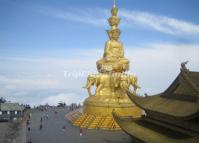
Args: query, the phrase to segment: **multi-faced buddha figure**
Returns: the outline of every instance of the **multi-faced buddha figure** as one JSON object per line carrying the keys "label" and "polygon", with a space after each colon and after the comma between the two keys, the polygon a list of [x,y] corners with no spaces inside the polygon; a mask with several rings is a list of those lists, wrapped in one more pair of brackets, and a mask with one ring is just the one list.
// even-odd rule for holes
{"label": "multi-faced buddha figure", "polygon": [[97,62],[97,67],[99,72],[124,72],[128,70],[129,68],[129,61],[124,56],[124,49],[123,45],[119,40],[120,35],[121,33],[119,29],[117,27],[120,21],[120,20],[117,16],[117,11],[118,11],[117,7],[113,7],[111,11],[112,15],[108,20],[111,27],[111,29],[107,31],[109,38],[105,45],[103,58],[98,61]]}

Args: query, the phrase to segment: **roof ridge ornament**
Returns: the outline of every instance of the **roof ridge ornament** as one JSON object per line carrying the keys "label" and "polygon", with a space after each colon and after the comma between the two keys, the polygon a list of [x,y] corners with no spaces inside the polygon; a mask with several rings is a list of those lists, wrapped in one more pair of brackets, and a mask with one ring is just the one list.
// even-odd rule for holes
{"label": "roof ridge ornament", "polygon": [[181,63],[181,71],[185,71],[186,72],[190,70],[185,66],[187,65],[189,61],[188,60],[186,61]]}

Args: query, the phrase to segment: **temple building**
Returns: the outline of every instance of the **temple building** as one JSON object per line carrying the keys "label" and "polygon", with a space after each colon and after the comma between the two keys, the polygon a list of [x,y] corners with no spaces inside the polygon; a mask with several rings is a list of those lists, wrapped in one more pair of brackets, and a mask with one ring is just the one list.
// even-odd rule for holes
{"label": "temple building", "polygon": [[24,106],[20,105],[17,103],[0,103],[0,121],[8,121],[17,120],[21,120],[23,118],[24,110],[25,110]]}
{"label": "temple building", "polygon": [[129,92],[127,93],[132,102],[145,111],[146,114],[141,116],[140,118],[124,118],[120,116],[118,112],[114,112],[113,115],[116,121],[122,129],[134,139],[139,142],[150,143],[199,143],[199,72],[194,72],[187,69],[185,65],[187,62],[181,63],[181,71],[177,77],[169,87],[165,91],[161,93],[156,95],[143,97],[135,95]]}
{"label": "temple building", "polygon": [[[112,113],[113,109],[123,117],[140,117],[142,112],[140,108],[138,108],[134,103],[133,105],[131,101],[128,97],[126,90],[132,89],[133,86],[133,91],[129,91],[133,94],[137,94],[136,93],[139,88],[137,80],[138,80],[136,76],[126,74],[125,72],[129,70],[129,59],[125,58],[124,51],[124,47],[122,43],[119,39],[121,32],[118,26],[120,22],[120,18],[117,17],[118,9],[115,2],[111,11],[111,16],[108,20],[111,29],[106,31],[110,39],[105,43],[104,53],[101,59],[96,62],[97,66],[98,74],[88,75],[87,83],[85,87],[88,91],[89,96],[85,99],[83,107],[83,112],[77,112],[71,113],[70,119],[74,125],[78,126],[81,128],[95,129],[99,129],[116,130],[120,128],[113,118]],[[96,87],[94,95],[90,90],[93,86]]]}

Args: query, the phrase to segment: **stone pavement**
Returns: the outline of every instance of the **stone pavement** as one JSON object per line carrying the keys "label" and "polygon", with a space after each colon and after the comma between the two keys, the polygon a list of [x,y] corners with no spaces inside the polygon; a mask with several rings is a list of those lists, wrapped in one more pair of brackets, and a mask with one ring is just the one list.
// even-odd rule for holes
{"label": "stone pavement", "polygon": [[[94,130],[89,130],[83,129],[83,136],[79,136],[79,128],[74,126],[68,121],[64,119],[65,115],[68,113],[68,109],[51,109],[47,111],[40,111],[36,110],[32,112],[32,115],[30,125],[30,132],[27,131],[27,140],[28,142],[31,138],[32,143],[132,143],[131,137],[127,135],[122,131],[114,131]],[[39,129],[41,117],[42,117],[48,114],[49,118],[50,119],[42,119],[42,123],[43,127],[42,130]],[[65,126],[66,130],[64,132],[63,128]],[[55,114],[55,111],[57,111],[57,114]]]}
{"label": "stone pavement", "polygon": [[0,143],[25,143],[26,141],[26,135],[25,137],[26,131],[25,125],[24,123],[20,121],[21,122],[0,122]]}

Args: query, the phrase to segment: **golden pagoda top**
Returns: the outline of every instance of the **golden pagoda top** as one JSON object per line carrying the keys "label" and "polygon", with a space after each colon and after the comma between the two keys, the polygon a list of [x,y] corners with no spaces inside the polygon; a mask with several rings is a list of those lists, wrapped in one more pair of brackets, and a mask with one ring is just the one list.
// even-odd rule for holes
{"label": "golden pagoda top", "polygon": [[98,61],[97,62],[97,68],[100,73],[120,72],[121,73],[127,71],[129,68],[129,61],[124,56],[124,49],[123,45],[119,40],[119,39],[121,32],[118,26],[120,22],[120,17],[119,19],[117,15],[118,13],[118,9],[114,0],[114,4],[111,10],[111,16],[108,20],[109,24],[111,27],[111,29],[107,31],[109,38],[105,45],[103,58]]}
{"label": "golden pagoda top", "polygon": [[118,26],[120,22],[120,18],[117,17],[118,9],[114,0],[114,4],[111,10],[111,12],[112,16],[108,19],[109,25],[111,26],[111,30],[107,30],[107,32],[110,38],[112,38],[112,36],[113,32],[117,33],[118,36],[120,36],[120,29],[119,31]]}

